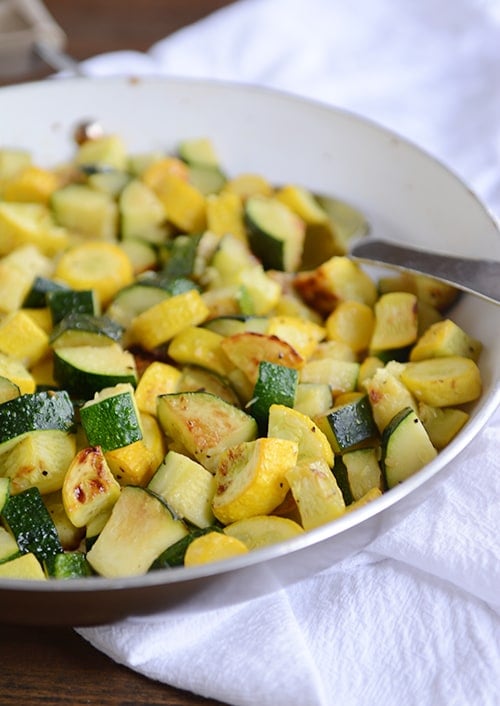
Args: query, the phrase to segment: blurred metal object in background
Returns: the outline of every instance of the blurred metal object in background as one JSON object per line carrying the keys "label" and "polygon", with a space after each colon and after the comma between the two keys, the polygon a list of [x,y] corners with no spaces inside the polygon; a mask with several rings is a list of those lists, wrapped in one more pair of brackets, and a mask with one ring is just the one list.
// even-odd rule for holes
{"label": "blurred metal object in background", "polygon": [[[66,42],[66,35],[50,14],[42,2],[38,0],[0,0],[0,76],[22,77],[35,69],[42,60],[57,69],[69,68],[67,64],[63,64],[61,57],[65,58],[64,49]],[[54,67],[54,57],[59,58],[60,63]],[[74,73],[74,65],[71,69]]]}

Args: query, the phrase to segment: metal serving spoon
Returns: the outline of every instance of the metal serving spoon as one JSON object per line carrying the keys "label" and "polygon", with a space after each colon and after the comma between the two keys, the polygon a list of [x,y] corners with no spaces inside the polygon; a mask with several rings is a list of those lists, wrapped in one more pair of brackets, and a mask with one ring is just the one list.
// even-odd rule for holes
{"label": "metal serving spoon", "polygon": [[496,304],[500,304],[500,261],[466,258],[439,254],[399,245],[386,241],[370,237],[352,244],[349,254],[353,258],[367,263],[392,266],[400,269],[437,278],[459,289],[475,294]]}

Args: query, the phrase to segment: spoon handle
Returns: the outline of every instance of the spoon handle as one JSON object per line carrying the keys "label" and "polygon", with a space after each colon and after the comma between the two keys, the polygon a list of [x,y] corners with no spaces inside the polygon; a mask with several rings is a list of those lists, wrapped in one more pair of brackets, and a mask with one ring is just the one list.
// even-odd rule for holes
{"label": "spoon handle", "polygon": [[477,295],[498,304],[500,303],[500,262],[493,260],[485,260],[451,256],[433,253],[395,244],[383,240],[369,238],[363,241],[359,241],[351,247],[350,256],[363,261],[396,267],[400,269],[437,278],[460,289]]}

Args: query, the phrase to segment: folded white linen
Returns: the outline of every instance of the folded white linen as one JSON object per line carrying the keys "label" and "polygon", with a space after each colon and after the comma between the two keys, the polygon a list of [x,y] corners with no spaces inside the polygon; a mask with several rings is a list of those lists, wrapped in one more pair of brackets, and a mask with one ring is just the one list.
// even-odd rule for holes
{"label": "folded white linen", "polygon": [[[151,678],[238,706],[360,706],[498,706],[500,676],[500,414],[500,409],[470,446],[453,462],[454,470],[427,500],[360,554],[284,590],[224,609],[206,609],[194,600],[175,611],[129,619],[107,626],[79,629],[81,635],[117,661]],[[120,52],[92,58],[81,65],[88,75],[131,74],[165,74],[246,81],[279,88],[352,110],[384,124],[435,154],[466,180],[498,216],[500,212],[500,9],[496,0],[405,0],[349,0],[242,0],[157,43],[148,53]]]}

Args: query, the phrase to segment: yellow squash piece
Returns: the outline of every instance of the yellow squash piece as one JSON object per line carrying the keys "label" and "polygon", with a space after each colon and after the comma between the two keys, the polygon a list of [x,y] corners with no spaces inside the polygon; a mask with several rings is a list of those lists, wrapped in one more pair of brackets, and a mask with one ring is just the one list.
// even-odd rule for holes
{"label": "yellow squash piece", "polygon": [[62,488],[62,499],[67,516],[75,527],[83,527],[102,512],[113,507],[120,494],[120,486],[113,476],[100,447],[86,447],[78,452],[73,458],[67,470]]}
{"label": "yellow squash piece", "polygon": [[470,358],[477,362],[482,347],[481,343],[477,340],[469,336],[463,329],[450,319],[444,319],[433,324],[428,328],[418,340],[410,353],[410,361],[417,361],[429,358],[452,356],[462,356]]}
{"label": "yellow squash piece", "polygon": [[134,278],[132,265],[128,257],[118,244],[107,242],[92,241],[76,245],[69,249],[62,255],[57,264],[54,277],[76,290],[94,290],[98,296],[101,306],[105,307],[119,290],[132,282]]}
{"label": "yellow squash piece", "polygon": [[454,406],[475,400],[480,396],[482,388],[481,373],[476,363],[469,358],[458,356],[451,356],[407,363],[401,374],[401,381],[412,393],[417,400],[436,407]]}
{"label": "yellow squash piece", "polygon": [[224,352],[221,346],[224,336],[208,329],[196,326],[189,326],[177,334],[170,343],[168,349],[168,354],[176,363],[187,365],[195,365],[216,373],[221,376],[227,376],[234,366]]}
{"label": "yellow squash piece", "polygon": [[0,376],[7,378],[17,386],[22,394],[31,393],[35,392],[36,386],[35,378],[21,361],[16,358],[7,355],[0,352]]}
{"label": "yellow squash piece", "polygon": [[280,315],[269,317],[266,333],[271,336],[273,335],[287,342],[306,360],[312,355],[318,344],[325,336],[325,331],[324,327],[306,319],[293,316]]}
{"label": "yellow squash piece", "polygon": [[[368,394],[373,415],[374,420],[379,431],[382,432],[394,416],[404,408],[409,407],[416,411],[417,405],[414,397],[406,385],[401,381],[400,377],[391,371],[391,368],[383,367],[376,370],[372,377],[367,379],[364,384],[364,388]],[[392,370],[396,370],[393,365]]]}
{"label": "yellow squash piece", "polygon": [[230,191],[224,191],[219,194],[212,194],[207,196],[206,203],[207,229],[219,236],[230,234],[243,241],[246,242],[246,232],[243,220],[243,208],[241,199],[237,194]]}
{"label": "yellow squash piece", "polygon": [[245,554],[249,551],[245,544],[238,539],[219,532],[214,531],[196,538],[189,545],[186,551],[183,564],[187,567],[191,567],[228,559]]}
{"label": "yellow squash piece", "polygon": [[224,528],[224,533],[239,540],[245,544],[249,550],[253,550],[290,539],[304,533],[303,528],[296,522],[288,518],[274,515],[262,515],[248,518],[234,522]]}
{"label": "yellow squash piece", "polygon": [[374,305],[375,319],[372,337],[370,343],[370,348],[374,351],[395,349],[414,344],[418,334],[418,301],[416,295],[405,292],[391,292],[381,296]]}
{"label": "yellow squash piece", "polygon": [[289,484],[300,514],[302,525],[305,530],[309,530],[336,519],[345,513],[345,502],[341,491],[331,470],[324,461],[318,460],[296,465],[286,473],[286,479]]}
{"label": "yellow squash piece", "polygon": [[21,245],[34,244],[46,255],[53,256],[68,246],[69,242],[69,236],[66,230],[55,225],[50,211],[46,205],[35,203],[16,203],[2,202],[0,206],[0,255],[5,255]]}
{"label": "yellow squash piece", "polygon": [[66,472],[76,451],[76,440],[74,435],[60,430],[41,430],[28,433],[21,437],[10,450],[0,457],[0,474],[9,477],[11,481],[11,493],[18,493],[28,488],[37,487],[42,494],[50,493],[60,489],[63,485]]}
{"label": "yellow squash piece", "polygon": [[19,310],[8,315],[0,321],[0,351],[7,355],[18,359],[29,368],[40,360],[49,352],[49,339],[48,334],[23,310]]}
{"label": "yellow squash piece", "polygon": [[368,349],[374,328],[375,319],[372,307],[362,302],[348,300],[340,302],[329,316],[326,322],[326,335],[328,339],[338,341],[346,344],[352,348],[354,352],[358,354]]}
{"label": "yellow squash piece", "polygon": [[152,477],[157,467],[157,459],[151,450],[147,445],[144,439],[141,439],[122,447],[114,449],[105,453],[105,457],[111,471],[115,477],[122,486],[131,485],[143,486],[147,484]]}
{"label": "yellow squash piece", "polygon": [[132,339],[147,350],[153,350],[170,340],[188,326],[195,326],[201,323],[207,318],[209,311],[201,296],[197,290],[193,289],[186,292],[170,297],[151,307],[133,319],[130,329],[130,334]]}
{"label": "yellow squash piece", "polygon": [[289,343],[273,335],[261,334],[249,331],[228,336],[221,341],[221,346],[224,352],[234,365],[241,370],[248,380],[253,384],[257,381],[259,370],[259,363],[263,360],[296,369],[300,369],[304,364],[304,359]]}
{"label": "yellow squash piece", "polygon": [[206,229],[206,205],[204,195],[184,178],[172,172],[168,172],[152,187],[165,209],[168,220],[184,233],[198,233]]}
{"label": "yellow squash piece", "polygon": [[3,192],[3,197],[6,201],[32,203],[41,203],[47,205],[53,192],[60,186],[60,180],[56,173],[33,165],[28,166],[4,185]]}
{"label": "yellow squash piece", "polygon": [[0,578],[6,578],[28,580],[47,580],[40,563],[33,553],[28,553],[16,558],[15,558],[0,565]]}
{"label": "yellow squash piece", "polygon": [[288,490],[288,484],[285,478],[287,472],[295,465],[298,455],[298,445],[296,441],[274,438],[260,438],[252,442],[246,442],[230,448],[221,454],[215,476],[217,487],[213,502],[213,510],[216,517],[224,524],[256,515],[271,513],[284,499]]}
{"label": "yellow squash piece", "polygon": [[273,437],[292,440],[298,443],[298,462],[307,460],[322,459],[329,467],[333,467],[334,457],[333,450],[326,436],[311,418],[294,409],[278,404],[272,404],[269,409],[268,436]]}
{"label": "yellow squash piece", "polygon": [[135,392],[135,398],[139,410],[154,416],[156,416],[157,408],[157,397],[162,394],[166,394],[176,392],[182,373],[175,366],[159,361],[154,361],[147,366],[142,374],[137,385]]}

